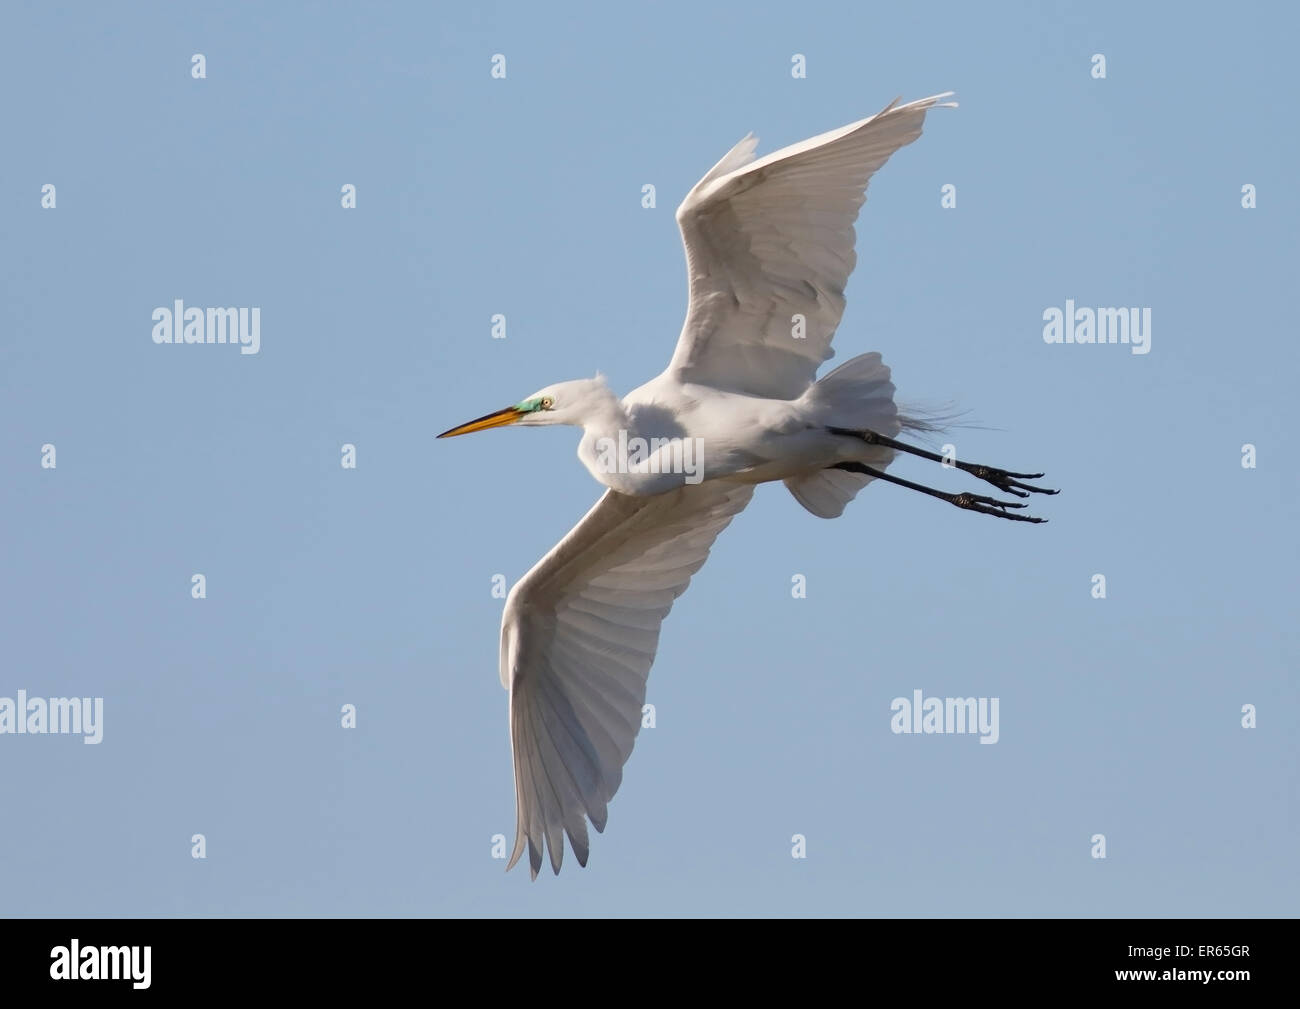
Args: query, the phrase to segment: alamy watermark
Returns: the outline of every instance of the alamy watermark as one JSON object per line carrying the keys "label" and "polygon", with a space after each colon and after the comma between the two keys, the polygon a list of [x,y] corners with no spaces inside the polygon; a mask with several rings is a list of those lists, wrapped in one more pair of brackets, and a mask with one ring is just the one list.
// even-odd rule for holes
{"label": "alamy watermark", "polygon": [[595,440],[596,465],[602,472],[623,474],[662,473],[684,473],[686,484],[698,484],[703,478],[704,438],[645,438],[630,435],[626,429],[620,429],[617,438],[602,437]]}
{"label": "alamy watermark", "polygon": [[51,965],[48,973],[52,980],[120,980],[132,982],[132,988],[139,990],[149,988],[151,983],[151,946],[107,946],[83,945],[75,938],[66,946],[55,946],[50,950]]}
{"label": "alamy watermark", "polygon": [[1046,324],[1043,329],[1043,341],[1049,344],[1128,344],[1133,355],[1144,355],[1150,352],[1152,331],[1151,308],[1076,307],[1073,299],[1067,299],[1063,310],[1054,306],[1049,307],[1043,311],[1042,318]]}
{"label": "alamy watermark", "polygon": [[99,744],[103,737],[103,697],[76,697],[28,698],[26,691],[19,689],[16,698],[0,697],[0,734],[82,734],[84,744]]}
{"label": "alamy watermark", "polygon": [[999,698],[974,697],[956,698],[925,697],[922,690],[915,689],[911,698],[897,697],[891,703],[891,731],[896,734],[979,734],[981,744],[995,744],[999,738]]}
{"label": "alamy watermark", "polygon": [[185,307],[182,299],[176,299],[171,307],[160,307],[153,310],[152,340],[156,344],[238,344],[242,355],[256,355],[260,349],[260,307],[244,308],[240,307],[214,308]]}

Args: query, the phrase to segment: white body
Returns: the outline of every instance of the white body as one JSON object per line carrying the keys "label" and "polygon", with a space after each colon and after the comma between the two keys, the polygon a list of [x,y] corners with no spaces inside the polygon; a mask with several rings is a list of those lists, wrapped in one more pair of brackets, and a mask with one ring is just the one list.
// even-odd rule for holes
{"label": "white body", "polygon": [[[875,431],[893,437],[902,426],[893,403],[889,372],[876,355],[868,355],[877,363],[869,389],[878,395],[863,402],[835,400],[823,386],[813,385],[799,399],[785,400],[728,392],[690,383],[679,383],[666,373],[640,387],[586,425],[577,455],[594,477],[608,488],[631,496],[657,495],[702,480],[726,479],[751,484],[821,475],[827,468],[844,461],[859,461],[875,466],[887,466],[894,454],[888,449],[870,446],[860,440],[829,433],[828,427]],[[609,467],[608,454],[597,451],[601,443],[622,445],[638,438],[659,449],[655,456],[636,465]],[[692,443],[699,472],[685,473],[679,464],[683,452],[674,443],[686,439]]]}

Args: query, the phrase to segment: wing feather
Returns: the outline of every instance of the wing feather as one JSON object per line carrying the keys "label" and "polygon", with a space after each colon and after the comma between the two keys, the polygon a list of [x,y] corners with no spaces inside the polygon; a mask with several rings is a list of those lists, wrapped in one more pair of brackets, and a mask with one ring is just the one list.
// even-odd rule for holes
{"label": "wing feather", "polygon": [[652,497],[632,497],[609,490],[567,536],[513,587],[507,599],[502,623],[501,678],[510,691],[510,719],[518,824],[511,868],[527,849],[532,876],[538,875],[545,853],[557,874],[563,861],[565,834],[581,865],[586,863],[589,848],[586,820],[602,832],[607,819],[607,805],[617,790],[640,727],[648,674],[656,652],[662,620],[706,559],[716,537],[752,497],[753,486],[713,480]]}
{"label": "wing feather", "polygon": [[[830,344],[845,307],[844,290],[856,262],[854,225],[871,177],[896,150],[919,137],[927,109],[943,106],[947,93],[902,105],[893,102],[879,114],[753,160],[756,141],[751,135],[735,147],[692,189],[677,211],[687,262],[690,301],[686,320],[668,371],[680,380],[763,397],[791,399],[801,396],[814,379],[818,367],[833,355]],[[791,339],[795,315],[804,318],[804,338]]]}

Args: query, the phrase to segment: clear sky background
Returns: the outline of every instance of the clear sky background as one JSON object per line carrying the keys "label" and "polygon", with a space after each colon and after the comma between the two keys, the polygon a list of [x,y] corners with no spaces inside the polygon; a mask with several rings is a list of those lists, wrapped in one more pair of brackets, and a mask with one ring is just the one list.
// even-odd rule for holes
{"label": "clear sky background", "polygon": [[[1299,909],[1297,755],[1296,233],[1294,44],[1300,20],[1291,5],[696,3],[639,5],[5,4],[0,20],[4,155],[0,160],[0,696],[103,696],[104,740],[0,735],[0,915],[366,915],[1294,915]],[[761,488],[667,620],[648,690],[658,724],[642,733],[589,864],[530,881],[491,856],[493,834],[514,835],[514,802],[492,576],[516,580],[585,512],[600,491],[575,458],[575,430],[505,430],[438,443],[436,433],[553,383],[602,371],[624,393],[664,368],[685,313],[684,267],[673,211],[689,186],[750,129],[767,152],[907,100],[950,89],[959,99],[876,176],[864,212],[836,359],[881,350],[904,401],[959,406],[973,425],[942,437],[976,462],[1046,470],[1060,497],[1034,502],[1051,523],[1036,528],[967,514],[893,486],[873,485],[834,522],[811,517],[779,485]],[[151,312],[173,303],[261,307],[261,351],[153,344]],[[912,693],[1000,698],[1000,741],[890,733],[890,700]],[[1044,344],[1042,314],[1066,302],[1152,308],[1152,350]],[[893,472],[959,489],[974,483],[913,459]],[[193,573],[207,576],[207,599],[190,598]],[[44,443],[57,446],[57,470],[40,468]],[[357,186],[357,209],[340,208],[342,185]],[[942,185],[957,186],[957,209],[940,208]],[[340,467],[342,444],[357,446],[356,470]],[[493,314],[507,316],[507,339],[490,338]],[[340,727],[342,705],[357,705],[357,728]],[[206,835],[207,859],[191,858],[192,834]],[[192,54],[205,54],[207,79],[191,78]],[[792,835],[806,835],[807,859],[791,858]]]}

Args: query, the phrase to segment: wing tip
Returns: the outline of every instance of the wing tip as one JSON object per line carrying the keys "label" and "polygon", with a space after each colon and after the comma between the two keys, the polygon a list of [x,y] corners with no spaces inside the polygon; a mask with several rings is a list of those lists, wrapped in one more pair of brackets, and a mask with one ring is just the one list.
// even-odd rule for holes
{"label": "wing tip", "polygon": [[944,99],[951,98],[956,92],[949,90],[908,104],[911,106],[918,106],[925,109],[934,108],[958,108],[958,101],[944,101]]}
{"label": "wing tip", "polygon": [[884,108],[875,118],[893,113],[900,113],[908,111],[924,111],[934,108],[957,108],[959,104],[955,101],[948,102],[943,100],[953,96],[955,92],[951,90],[902,104],[901,96],[897,97]]}
{"label": "wing tip", "polygon": [[505,869],[507,873],[518,863],[526,846],[529,856],[530,878],[535,881],[539,873],[542,860],[542,853],[533,842],[532,838],[527,836],[522,830],[517,830],[515,847]]}
{"label": "wing tip", "polygon": [[[558,876],[563,863],[564,851],[563,839],[558,846],[548,842],[544,837],[538,845],[531,838],[521,831],[517,835],[515,847],[505,869],[507,873],[517,865],[526,847],[529,854],[530,877],[534,882],[537,878],[544,860],[544,854],[548,856],[554,875]],[[568,835],[576,859],[581,867],[585,868],[588,862],[590,850],[589,845],[584,838]],[[597,830],[603,830],[603,820]]]}

